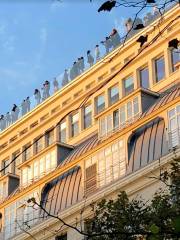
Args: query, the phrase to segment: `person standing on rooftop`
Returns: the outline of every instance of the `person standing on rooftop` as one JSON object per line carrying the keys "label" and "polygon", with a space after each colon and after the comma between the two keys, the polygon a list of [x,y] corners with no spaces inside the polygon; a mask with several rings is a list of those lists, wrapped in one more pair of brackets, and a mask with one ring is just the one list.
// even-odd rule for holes
{"label": "person standing on rooftop", "polygon": [[77,65],[78,65],[79,73],[79,74],[82,73],[81,62],[81,58],[78,58]]}
{"label": "person standing on rooftop", "polygon": [[56,78],[54,78],[53,83],[54,88],[54,92],[57,92],[59,88],[59,84]]}
{"label": "person standing on rooftop", "polygon": [[45,92],[45,99],[49,97],[50,95],[50,83],[47,79],[44,84]]}
{"label": "person standing on rooftop", "polygon": [[39,105],[41,100],[41,94],[39,90],[37,89],[35,89],[34,94],[35,99],[36,101],[36,105]]}
{"label": "person standing on rooftop", "polygon": [[80,74],[80,70],[79,65],[77,61],[75,61],[74,64],[74,69],[76,77]]}
{"label": "person standing on rooftop", "polygon": [[29,96],[26,98],[26,113],[30,111],[30,106],[31,104]]}
{"label": "person standing on rooftop", "polygon": [[66,86],[64,85],[68,84],[69,80],[68,71],[69,70],[65,69],[62,81],[62,86]]}
{"label": "person standing on rooftop", "polygon": [[11,116],[9,112],[7,112],[5,118],[6,123],[6,127],[10,126],[11,122]]}
{"label": "person standing on rooftop", "polygon": [[5,129],[6,125],[5,122],[4,115],[1,115],[0,120],[0,127],[1,131]]}
{"label": "person standing on rooftop", "polygon": [[106,37],[105,41],[101,41],[101,44],[103,44],[105,48],[106,52],[106,54],[108,54],[110,50],[111,46],[112,48],[112,43],[110,37]]}
{"label": "person standing on rooftop", "polygon": [[93,65],[94,61],[94,59],[92,55],[91,56],[91,52],[89,49],[87,52],[87,62],[89,63],[90,67]]}
{"label": "person standing on rooftop", "polygon": [[21,104],[21,114],[22,116],[25,115],[26,111],[26,100],[23,100]]}
{"label": "person standing on rooftop", "polygon": [[100,54],[99,45],[96,45],[95,48],[95,56],[96,62],[100,60]]}
{"label": "person standing on rooftop", "polygon": [[80,68],[82,72],[84,71],[85,67],[84,61],[84,57],[81,57],[80,60]]}
{"label": "person standing on rooftop", "polygon": [[112,43],[113,48],[116,48],[120,43],[120,38],[119,34],[116,29],[113,29],[111,35],[110,36]]}

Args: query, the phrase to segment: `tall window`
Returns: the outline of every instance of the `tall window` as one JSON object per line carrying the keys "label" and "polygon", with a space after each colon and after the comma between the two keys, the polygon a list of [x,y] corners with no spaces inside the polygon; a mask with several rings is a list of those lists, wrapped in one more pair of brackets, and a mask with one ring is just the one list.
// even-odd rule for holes
{"label": "tall window", "polygon": [[47,146],[51,145],[54,141],[54,129],[51,130],[50,129],[47,133],[46,131],[46,138],[45,136],[46,140],[46,146]]}
{"label": "tall window", "polygon": [[30,166],[28,167],[27,167],[23,169],[22,168],[21,176],[22,184],[21,182],[22,186],[26,186],[31,183],[32,177],[32,167]]}
{"label": "tall window", "polygon": [[91,126],[92,122],[92,106],[90,105],[86,106],[84,108],[84,129],[85,129]]}
{"label": "tall window", "polygon": [[[93,156],[85,161],[85,169],[86,173],[85,186],[90,188],[89,189],[91,193],[93,189],[95,191],[97,187],[101,187],[115,180],[124,175],[126,170],[125,153],[125,145],[124,140],[120,140],[116,142],[115,142],[109,146],[99,151]],[[88,177],[87,174],[87,169],[88,171]]]}
{"label": "tall window", "polygon": [[7,182],[3,181],[4,182],[0,182],[0,200],[1,200],[6,197],[7,197]]}
{"label": "tall window", "polygon": [[60,142],[65,143],[66,143],[66,121],[64,121],[60,123],[60,137],[59,135]]}
{"label": "tall window", "polygon": [[118,85],[116,85],[112,87],[108,90],[109,96],[109,104],[111,105],[118,101],[119,99],[119,89]]}
{"label": "tall window", "polygon": [[156,82],[158,82],[162,80],[165,76],[165,66],[164,57],[162,56],[159,58],[155,59],[155,78]]}
{"label": "tall window", "polygon": [[177,63],[180,62],[180,47],[177,49],[173,48],[172,50],[171,48],[171,58],[172,70],[173,72],[177,70],[178,68],[176,66]]}
{"label": "tall window", "polygon": [[144,88],[149,88],[149,72],[148,67],[146,67],[142,69],[139,71],[140,82],[140,86]]}
{"label": "tall window", "polygon": [[138,97],[137,97],[133,99],[133,104],[134,116],[136,116],[139,112],[139,106]]}
{"label": "tall window", "polygon": [[20,166],[21,160],[20,150],[17,151],[12,154],[12,160],[15,159],[14,163],[14,167],[13,172],[14,173],[18,175],[20,174],[20,170],[18,168],[19,164]]}
{"label": "tall window", "polygon": [[75,113],[77,114],[71,115],[71,136],[73,137],[77,135],[78,135],[79,131],[79,113]]}
{"label": "tall window", "polygon": [[132,118],[132,113],[133,115],[132,108],[132,102],[128,102],[127,105],[127,119],[128,119]]}
{"label": "tall window", "polygon": [[105,99],[104,95],[99,95],[101,96],[96,97],[95,101],[96,107],[96,112],[97,114],[104,110],[105,108]]}
{"label": "tall window", "polygon": [[4,175],[11,172],[11,165],[9,165],[10,161],[10,159],[6,159],[2,161],[2,168],[3,170],[2,175]]}
{"label": "tall window", "polygon": [[120,125],[123,125],[125,123],[126,119],[125,106],[122,106],[120,109]]}
{"label": "tall window", "polygon": [[31,156],[31,152],[32,153],[30,144],[31,143],[27,144],[23,147],[23,161],[24,161],[28,160]]}
{"label": "tall window", "polygon": [[99,135],[100,133],[100,137],[102,137],[106,135],[106,124],[107,126],[106,121],[106,117],[104,117],[100,119],[100,127],[99,125],[100,130]]}
{"label": "tall window", "polygon": [[127,77],[127,78],[123,80],[124,88],[124,94],[125,96],[131,93],[134,89],[134,83],[133,76],[131,76]]}
{"label": "tall window", "polygon": [[34,143],[34,153],[36,154],[42,150],[43,148],[43,140],[44,138],[40,136],[40,137],[37,138]]}
{"label": "tall window", "polygon": [[169,111],[168,113],[169,127],[169,139],[171,147],[174,147],[180,144],[180,105],[177,106]]}
{"label": "tall window", "polygon": [[113,113],[113,128],[115,129],[119,128],[119,110],[115,110]]}

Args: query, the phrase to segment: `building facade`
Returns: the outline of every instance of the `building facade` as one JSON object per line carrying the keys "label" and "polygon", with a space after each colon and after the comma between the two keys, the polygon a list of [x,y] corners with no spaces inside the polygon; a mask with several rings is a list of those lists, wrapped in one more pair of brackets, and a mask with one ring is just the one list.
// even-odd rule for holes
{"label": "building facade", "polygon": [[[9,239],[19,240],[28,239],[71,239],[76,240],[85,239],[82,235],[71,228],[64,227],[57,219],[48,216],[45,211],[40,210],[37,206],[33,207],[28,204],[28,199],[35,198],[47,212],[55,216],[59,216],[70,225],[84,228],[84,219],[90,215],[90,204],[104,198],[114,198],[120,191],[125,190],[131,198],[141,194],[146,199],[150,199],[158,188],[163,184],[150,177],[153,173],[158,175],[160,167],[168,166],[174,157],[180,158],[180,51],[174,47],[169,47],[169,42],[174,39],[180,39],[179,23],[180,25],[179,6],[176,5],[164,14],[163,19],[158,18],[151,23],[147,27],[133,35],[123,44],[112,51],[86,71],[69,83],[5,129],[0,134],[0,157],[1,165],[0,188],[0,222],[1,226],[0,239],[4,240]],[[137,38],[148,35],[148,40],[141,48]]]}

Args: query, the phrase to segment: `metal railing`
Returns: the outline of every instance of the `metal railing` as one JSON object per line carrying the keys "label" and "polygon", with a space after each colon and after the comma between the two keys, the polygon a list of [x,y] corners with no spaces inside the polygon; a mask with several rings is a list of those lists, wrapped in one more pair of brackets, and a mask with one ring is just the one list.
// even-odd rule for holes
{"label": "metal railing", "polygon": [[139,119],[142,113],[143,112],[139,112],[139,113],[132,117],[128,119],[124,122],[123,123],[119,123],[118,126],[117,126],[113,128],[112,129],[111,131],[107,131],[103,134],[100,133],[98,137],[102,140],[105,139],[115,133],[119,131],[124,129],[125,128]]}
{"label": "metal railing", "polygon": [[[117,32],[117,38],[115,34],[110,37],[111,43],[109,47],[106,46],[109,39],[104,41],[99,47],[98,51],[94,50],[90,52],[91,56],[91,61],[89,60],[89,56],[86,56],[87,60],[85,62],[83,57],[79,58],[75,64],[65,72],[60,74],[53,80],[49,80],[44,82],[40,88],[39,86],[38,92],[34,93],[34,95],[25,99],[18,105],[14,105],[12,109],[5,115],[1,115],[0,120],[0,132],[1,132],[13,124],[39,105],[59,90],[65,88],[63,87],[73,80],[78,76],[84,73],[84,72],[106,56],[109,53],[119,46],[123,44],[125,39],[129,39],[135,35],[139,30],[134,30],[132,29],[129,33],[127,38],[123,37],[118,40],[119,36]],[[144,25],[147,26],[157,19],[159,16],[157,13],[153,15],[146,12],[144,19]],[[172,8],[173,4],[168,8]],[[112,42],[116,40],[116,43]],[[96,54],[92,54],[93,51]]]}
{"label": "metal railing", "polygon": [[91,194],[98,190],[99,189],[113,182],[114,182],[124,176],[126,172],[126,161],[125,156],[122,160],[114,164],[109,166],[109,167],[98,172],[93,176],[85,180],[85,192],[86,196]]}

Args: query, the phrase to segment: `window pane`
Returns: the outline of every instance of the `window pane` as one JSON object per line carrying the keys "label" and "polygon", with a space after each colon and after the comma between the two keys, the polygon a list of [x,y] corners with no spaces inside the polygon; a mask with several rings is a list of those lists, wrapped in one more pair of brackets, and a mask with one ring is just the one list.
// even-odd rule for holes
{"label": "window pane", "polygon": [[40,175],[42,175],[45,171],[45,162],[44,157],[40,159],[40,166],[39,164],[40,171]]}
{"label": "window pane", "polygon": [[134,98],[133,100],[134,114],[135,115],[139,113],[139,106],[138,101],[138,97]]}
{"label": "window pane", "polygon": [[107,116],[107,132],[111,132],[113,128],[113,123],[112,119],[113,121],[112,116],[111,114]]}
{"label": "window pane", "polygon": [[37,161],[35,162],[34,163],[34,178],[38,178],[39,174],[39,162]]}
{"label": "window pane", "polygon": [[127,105],[127,116],[128,120],[130,118],[132,118],[132,102],[128,102]]}
{"label": "window pane", "polygon": [[66,122],[62,122],[60,125],[60,137],[59,135],[60,139],[60,142],[62,142],[66,143]]}
{"label": "window pane", "polygon": [[90,104],[88,107],[87,105],[84,109],[84,129],[85,129],[91,126],[92,122],[92,107]]}
{"label": "window pane", "polygon": [[72,130],[71,134],[72,138],[73,137],[77,135],[78,135],[79,131],[79,113],[76,114],[71,116],[71,124],[72,122],[71,127],[71,132]]}
{"label": "window pane", "polygon": [[169,118],[173,118],[171,117],[175,116],[175,109],[173,109],[169,111]]}
{"label": "window pane", "polygon": [[107,119],[103,118],[101,119],[100,120],[100,136],[104,136],[106,133],[106,120]]}
{"label": "window pane", "polygon": [[172,70],[173,72],[177,70],[178,68],[174,66],[180,61],[180,48],[178,49],[174,49],[174,47],[171,51],[171,56],[172,66]]}
{"label": "window pane", "polygon": [[114,86],[109,89],[109,97],[110,105],[118,101],[119,99],[119,89],[118,85]]}
{"label": "window pane", "polygon": [[119,110],[117,110],[113,112],[113,128],[118,128],[119,126]]}
{"label": "window pane", "polygon": [[40,152],[43,148],[43,139],[41,136],[39,139],[35,140],[34,147],[35,153],[36,153]]}
{"label": "window pane", "polygon": [[46,133],[46,142],[47,146],[51,145],[53,143],[54,139],[54,130],[52,130]]}
{"label": "window pane", "polygon": [[96,101],[96,112],[97,114],[104,110],[105,108],[105,99],[104,95],[101,95],[97,97],[95,103]]}
{"label": "window pane", "polygon": [[149,71],[147,67],[141,70],[140,71],[140,86],[144,88],[149,88]]}
{"label": "window pane", "polygon": [[155,70],[156,82],[158,82],[164,78],[165,76],[165,68],[164,57],[161,57],[155,60]]}
{"label": "window pane", "polygon": [[127,78],[124,80],[124,92],[125,96],[129,94],[134,90],[134,86],[133,77],[131,76]]}
{"label": "window pane", "polygon": [[125,106],[124,106],[120,108],[120,124],[123,124],[125,121]]}

